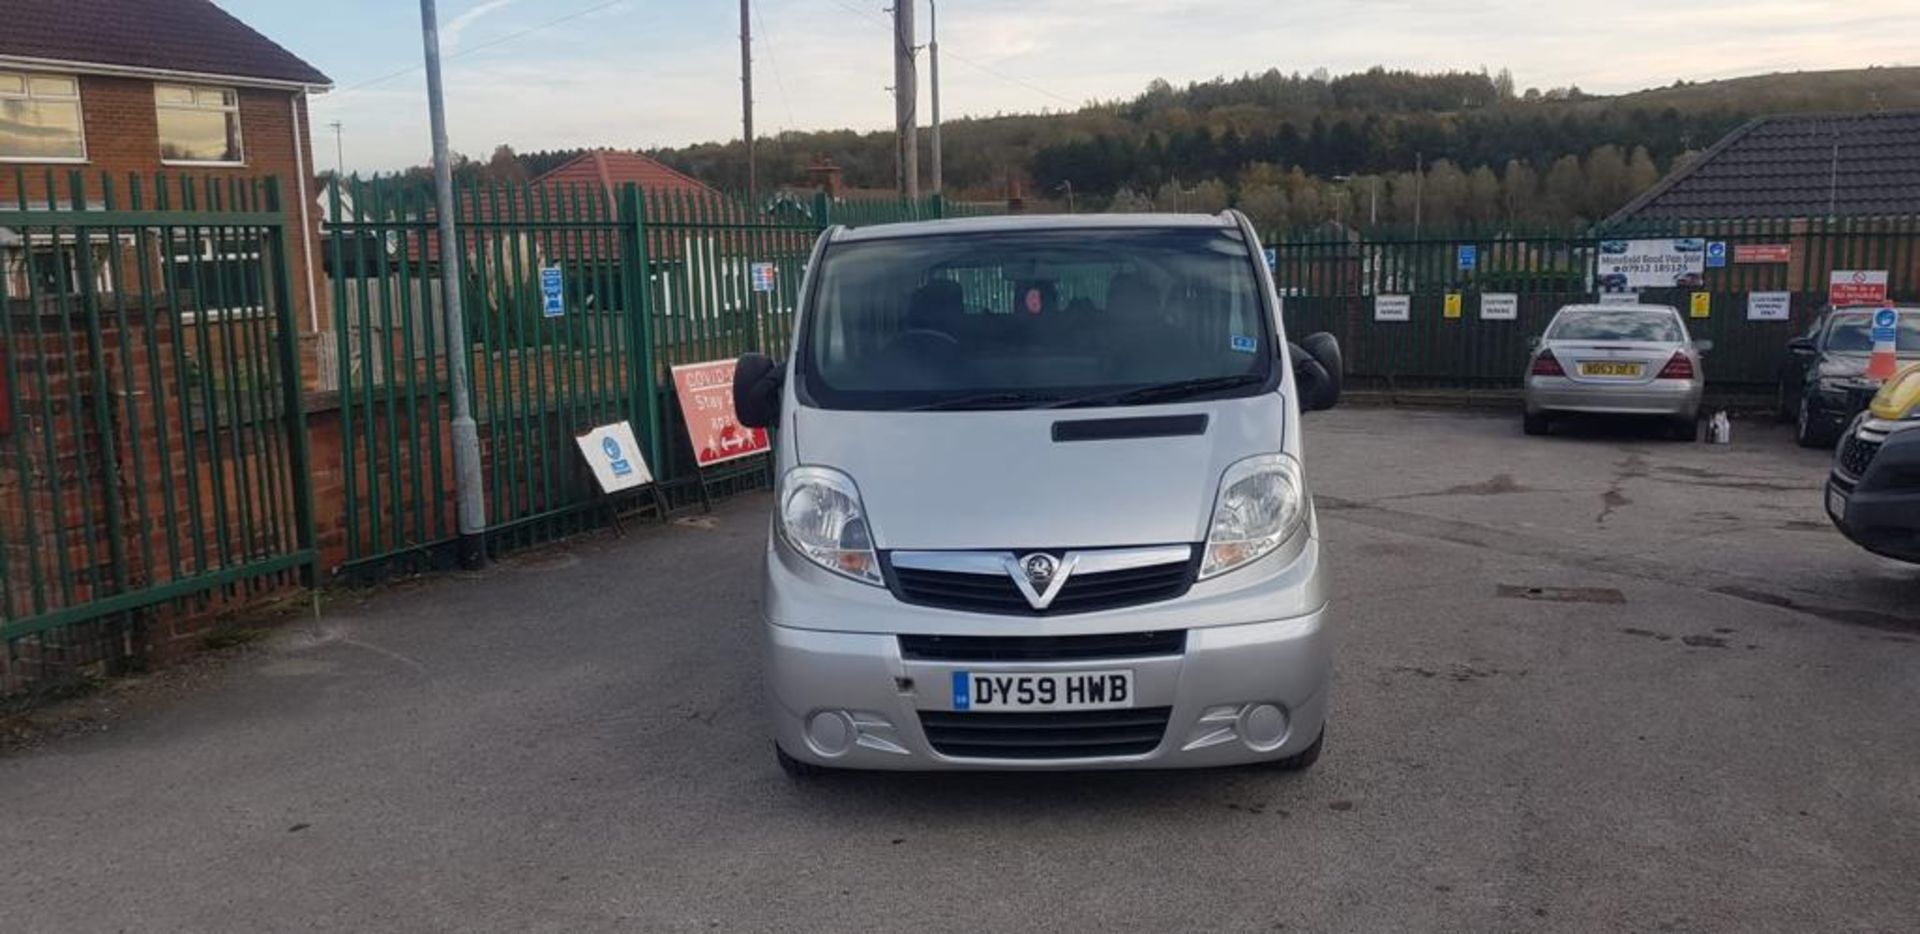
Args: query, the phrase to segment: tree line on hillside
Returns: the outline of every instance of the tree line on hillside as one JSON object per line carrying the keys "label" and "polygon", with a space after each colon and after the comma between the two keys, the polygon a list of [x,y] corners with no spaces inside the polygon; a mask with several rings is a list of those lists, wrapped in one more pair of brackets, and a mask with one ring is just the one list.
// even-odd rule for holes
{"label": "tree line on hillside", "polygon": [[[1510,72],[1419,73],[1376,68],[1352,75],[1260,73],[1177,86],[1156,79],[1138,96],[1065,111],[955,119],[944,126],[946,191],[956,198],[993,200],[1018,187],[1032,201],[1063,204],[1070,199],[1081,210],[1200,209],[1236,204],[1271,226],[1331,220],[1405,222],[1561,223],[1602,219],[1677,165],[1753,116],[1780,106],[1858,109],[1878,100],[1901,77],[1889,70],[1738,79],[1699,94],[1686,84],[1618,98],[1588,96],[1576,87],[1517,90]],[[782,133],[757,141],[758,175],[764,189],[806,186],[808,164],[821,155],[834,160],[849,187],[890,191],[894,187],[892,133],[845,130]],[[746,186],[745,146],[739,140],[648,150],[648,154],[719,189],[738,191]],[[583,152],[579,149],[516,153],[503,145],[486,160],[455,160],[458,177],[518,180],[541,175]]]}

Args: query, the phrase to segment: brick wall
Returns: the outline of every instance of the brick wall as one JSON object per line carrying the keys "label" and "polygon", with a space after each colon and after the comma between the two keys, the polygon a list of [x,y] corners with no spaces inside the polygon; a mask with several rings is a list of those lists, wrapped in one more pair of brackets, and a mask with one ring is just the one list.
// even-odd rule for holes
{"label": "brick wall", "polygon": [[43,164],[8,162],[0,166],[0,203],[13,203],[18,197],[14,168],[24,168],[28,200],[46,199],[46,172],[56,175],[55,199],[68,198],[65,176],[76,169],[85,173],[88,199],[98,202],[100,174],[112,175],[117,196],[124,207],[129,174],[145,179],[147,206],[152,207],[151,178],[158,173],[216,179],[278,177],[289,218],[289,245],[293,270],[292,294],[301,330],[328,330],[331,317],[320,281],[313,279],[319,312],[317,329],[310,311],[308,254],[301,244],[301,205],[307,203],[307,243],[316,264],[319,258],[318,215],[311,202],[313,165],[308,133],[296,132],[293,108],[298,107],[300,130],[310,129],[304,92],[257,88],[237,88],[245,165],[232,167],[166,165],[161,161],[154,81],[102,75],[80,75],[87,154],[86,164]]}

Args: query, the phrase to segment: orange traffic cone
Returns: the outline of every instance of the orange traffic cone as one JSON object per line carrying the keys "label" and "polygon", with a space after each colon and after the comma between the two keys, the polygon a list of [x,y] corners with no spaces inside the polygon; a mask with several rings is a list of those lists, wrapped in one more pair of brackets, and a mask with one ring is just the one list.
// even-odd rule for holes
{"label": "orange traffic cone", "polygon": [[1875,312],[1872,326],[1873,350],[1865,375],[1870,379],[1883,381],[1892,377],[1897,369],[1896,343],[1898,320],[1898,313],[1893,308],[1883,308]]}

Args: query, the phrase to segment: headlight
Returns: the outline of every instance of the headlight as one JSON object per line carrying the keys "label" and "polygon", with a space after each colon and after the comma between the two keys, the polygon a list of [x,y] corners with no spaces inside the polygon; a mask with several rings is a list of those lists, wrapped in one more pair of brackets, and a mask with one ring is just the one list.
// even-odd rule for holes
{"label": "headlight", "polygon": [[1271,454],[1254,456],[1235,463],[1224,473],[1214,509],[1199,577],[1203,580],[1239,568],[1274,551],[1301,526],[1305,513],[1305,494],[1299,463],[1286,454]]}
{"label": "headlight", "polygon": [[872,538],[858,492],[850,478],[836,470],[820,467],[798,467],[788,472],[781,485],[778,529],[783,539],[798,553],[829,571],[866,583],[882,586],[883,580],[872,544]]}

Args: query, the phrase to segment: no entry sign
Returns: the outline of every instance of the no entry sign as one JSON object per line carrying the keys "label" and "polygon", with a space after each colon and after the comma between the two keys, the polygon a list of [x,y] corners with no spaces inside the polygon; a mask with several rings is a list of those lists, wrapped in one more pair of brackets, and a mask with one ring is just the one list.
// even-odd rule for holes
{"label": "no entry sign", "polygon": [[702,468],[764,452],[770,448],[768,435],[763,429],[748,429],[738,423],[733,404],[732,386],[735,363],[732,359],[673,367],[672,374],[697,465]]}

